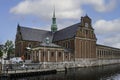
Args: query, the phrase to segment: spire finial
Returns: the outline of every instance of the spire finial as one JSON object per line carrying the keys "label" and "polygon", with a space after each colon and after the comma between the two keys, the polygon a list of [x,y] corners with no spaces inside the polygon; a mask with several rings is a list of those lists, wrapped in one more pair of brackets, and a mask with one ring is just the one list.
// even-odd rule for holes
{"label": "spire finial", "polygon": [[20,27],[19,23],[17,23],[17,26]]}
{"label": "spire finial", "polygon": [[53,18],[55,18],[55,4],[54,7]]}
{"label": "spire finial", "polygon": [[20,30],[20,26],[18,22],[17,27],[17,31],[19,31]]}

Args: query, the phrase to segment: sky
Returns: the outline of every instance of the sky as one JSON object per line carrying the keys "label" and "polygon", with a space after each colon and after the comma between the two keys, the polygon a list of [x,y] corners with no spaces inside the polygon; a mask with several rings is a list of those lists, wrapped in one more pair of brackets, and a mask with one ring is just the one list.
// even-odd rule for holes
{"label": "sky", "polygon": [[81,17],[86,15],[87,14],[92,20],[92,25],[95,31],[97,39],[97,44],[100,44],[113,47],[120,48],[120,6],[120,0],[0,0],[0,44],[4,44],[7,40],[10,40],[15,41],[15,39],[17,27],[18,23],[21,26],[35,28],[39,29],[50,30],[51,25],[52,21],[52,16],[54,8],[55,5],[55,10],[57,21],[58,30],[69,26],[76,23],[80,22],[80,19]]}

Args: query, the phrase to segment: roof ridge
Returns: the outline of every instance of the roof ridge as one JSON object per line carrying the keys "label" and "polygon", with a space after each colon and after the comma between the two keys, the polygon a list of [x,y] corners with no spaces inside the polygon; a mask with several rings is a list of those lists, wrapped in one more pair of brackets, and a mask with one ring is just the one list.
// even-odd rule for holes
{"label": "roof ridge", "polygon": [[20,28],[32,29],[34,30],[45,31],[50,32],[52,31],[44,30],[35,28],[31,27],[33,28],[29,27],[26,27],[20,26]]}
{"label": "roof ridge", "polygon": [[95,44],[98,46],[102,46],[112,48],[116,49],[120,49],[120,48],[115,47],[102,44]]}

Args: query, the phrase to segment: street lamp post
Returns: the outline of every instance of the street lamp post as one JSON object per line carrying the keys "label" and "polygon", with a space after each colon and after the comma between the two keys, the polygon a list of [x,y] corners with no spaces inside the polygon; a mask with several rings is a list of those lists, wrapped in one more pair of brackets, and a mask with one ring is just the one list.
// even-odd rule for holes
{"label": "street lamp post", "polygon": [[44,60],[43,65],[45,70],[45,44],[44,46],[44,54],[43,52],[44,56]]}

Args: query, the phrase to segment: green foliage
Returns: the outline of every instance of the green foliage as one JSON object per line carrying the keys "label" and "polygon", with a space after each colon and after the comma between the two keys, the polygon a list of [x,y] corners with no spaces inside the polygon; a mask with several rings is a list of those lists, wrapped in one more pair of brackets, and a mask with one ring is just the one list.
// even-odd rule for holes
{"label": "green foliage", "polygon": [[0,49],[0,59],[3,55],[3,46],[1,44]]}
{"label": "green foliage", "polygon": [[0,59],[2,57],[3,53],[1,49],[0,50]]}
{"label": "green foliage", "polygon": [[4,52],[7,53],[9,59],[11,53],[13,53],[14,45],[12,41],[8,40],[7,40],[4,46]]}

